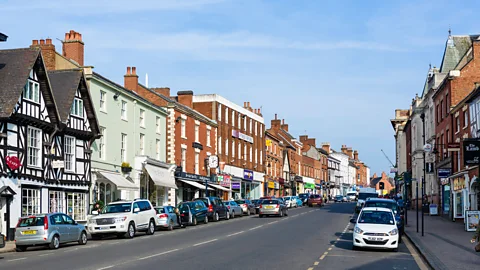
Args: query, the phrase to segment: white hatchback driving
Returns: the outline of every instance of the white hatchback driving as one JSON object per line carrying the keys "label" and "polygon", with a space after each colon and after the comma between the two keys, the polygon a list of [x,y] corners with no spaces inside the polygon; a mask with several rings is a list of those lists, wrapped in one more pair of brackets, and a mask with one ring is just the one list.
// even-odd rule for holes
{"label": "white hatchback driving", "polygon": [[394,251],[398,251],[399,233],[394,215],[391,209],[376,207],[364,207],[361,211],[357,219],[351,219],[351,222],[355,224],[353,235],[353,249],[362,248],[390,249]]}

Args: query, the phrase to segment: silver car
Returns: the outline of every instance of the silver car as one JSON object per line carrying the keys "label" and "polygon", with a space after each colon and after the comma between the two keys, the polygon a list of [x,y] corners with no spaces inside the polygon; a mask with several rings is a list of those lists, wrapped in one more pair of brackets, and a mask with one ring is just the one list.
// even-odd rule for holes
{"label": "silver car", "polygon": [[15,231],[16,251],[25,251],[27,247],[44,245],[49,247],[51,249],[58,249],[61,243],[76,242],[81,245],[85,245],[87,242],[87,235],[85,227],[79,224],[70,217],[62,213],[50,213],[48,214],[41,214],[20,218]]}
{"label": "silver car", "polygon": [[174,227],[179,227],[177,216],[174,211],[174,207],[170,206],[161,206],[159,207],[155,207],[155,209],[157,216],[156,226],[162,228],[167,229],[170,231],[174,229]]}
{"label": "silver car", "polygon": [[243,211],[241,206],[239,205],[234,201],[223,201],[223,202],[228,209],[230,213],[230,217],[233,218],[234,218],[237,216],[243,217]]}
{"label": "silver car", "polygon": [[259,207],[259,217],[262,218],[263,216],[272,215],[277,215],[281,217],[286,216],[288,216],[288,210],[286,206],[281,200],[277,199],[264,199],[261,203]]}

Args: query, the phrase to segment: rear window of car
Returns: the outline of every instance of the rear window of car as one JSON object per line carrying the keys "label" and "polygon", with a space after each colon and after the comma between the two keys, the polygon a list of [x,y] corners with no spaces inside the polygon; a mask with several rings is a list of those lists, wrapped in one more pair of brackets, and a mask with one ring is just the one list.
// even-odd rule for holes
{"label": "rear window of car", "polygon": [[21,218],[20,223],[19,221],[18,227],[22,227],[37,226],[44,226],[44,217],[29,217],[27,218]]}
{"label": "rear window of car", "polygon": [[201,201],[205,203],[205,205],[209,205],[209,200],[205,198],[197,198],[199,199],[195,199],[195,201]]}
{"label": "rear window of car", "polygon": [[365,206],[366,207],[379,207],[391,209],[395,211],[397,210],[397,205],[395,203],[391,202],[380,202],[370,201],[366,201]]}
{"label": "rear window of car", "polygon": [[159,214],[166,213],[166,212],[165,208],[157,208],[155,209],[157,214]]}
{"label": "rear window of car", "polygon": [[244,204],[245,202],[245,200],[238,200],[234,201],[237,202],[239,204]]}
{"label": "rear window of car", "polygon": [[263,199],[262,204],[277,204],[280,202],[277,200],[264,200]]}

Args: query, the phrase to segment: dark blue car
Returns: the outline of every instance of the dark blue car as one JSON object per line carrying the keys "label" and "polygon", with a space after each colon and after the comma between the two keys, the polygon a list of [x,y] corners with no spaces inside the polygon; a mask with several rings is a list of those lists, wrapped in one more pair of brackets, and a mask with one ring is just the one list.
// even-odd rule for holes
{"label": "dark blue car", "polygon": [[[363,207],[379,207],[391,209],[394,212],[397,223],[398,230],[400,231],[400,237],[404,232],[404,223],[402,211],[395,200],[389,199],[372,198],[368,200],[367,200],[364,205]],[[401,242],[401,237],[400,240]]]}

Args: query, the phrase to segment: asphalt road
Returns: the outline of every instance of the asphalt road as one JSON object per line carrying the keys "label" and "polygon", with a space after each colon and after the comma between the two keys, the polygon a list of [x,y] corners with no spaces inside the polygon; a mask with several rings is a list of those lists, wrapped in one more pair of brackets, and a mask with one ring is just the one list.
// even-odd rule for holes
{"label": "asphalt road", "polygon": [[304,270],[327,269],[424,269],[414,250],[402,244],[398,252],[370,251],[352,251],[352,238],[349,221],[354,208],[353,203],[337,203],[321,208],[305,208],[289,209],[289,217],[279,218],[275,217],[261,218],[257,216],[245,217],[182,229],[177,229],[172,232],[158,231],[152,236],[147,236],[140,232],[134,239],[109,239],[98,241],[89,241],[86,246],[66,245],[57,250],[51,250],[40,248],[32,248],[25,252],[0,254],[0,269],[67,269],[71,270],[80,269],[102,270],[107,269],[205,269],[213,270],[238,269],[283,269],[287,270],[298,269]]}

